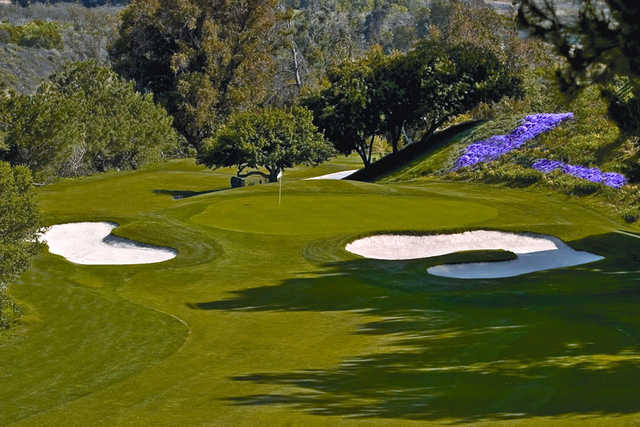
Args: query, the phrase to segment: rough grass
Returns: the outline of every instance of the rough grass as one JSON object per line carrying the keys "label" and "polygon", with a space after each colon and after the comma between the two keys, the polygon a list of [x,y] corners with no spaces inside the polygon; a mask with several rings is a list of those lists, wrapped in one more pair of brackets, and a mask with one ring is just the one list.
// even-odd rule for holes
{"label": "rough grass", "polygon": [[[206,171],[182,160],[149,170],[64,181],[40,189],[40,203],[48,222],[110,220],[121,223],[118,234],[144,242],[177,247],[179,257],[162,264],[120,267],[76,266],[46,252],[10,291],[26,311],[22,323],[0,347],[0,425],[399,425],[452,422],[588,424],[637,424],[640,408],[634,391],[639,379],[638,258],[640,239],[615,233],[622,223],[560,194],[459,183],[442,183],[382,185],[342,181],[304,181],[300,178],[353,168],[354,158],[316,168],[286,171],[282,204],[277,206],[278,185],[266,185],[228,191],[230,170]],[[426,275],[427,266],[447,260],[376,261],[357,258],[344,250],[344,244],[359,234],[390,230],[430,231],[456,227],[538,232],[556,235],[573,245],[608,257],[596,264],[499,280],[452,280]],[[172,191],[203,193],[175,201]],[[475,253],[472,259],[496,256]]]}

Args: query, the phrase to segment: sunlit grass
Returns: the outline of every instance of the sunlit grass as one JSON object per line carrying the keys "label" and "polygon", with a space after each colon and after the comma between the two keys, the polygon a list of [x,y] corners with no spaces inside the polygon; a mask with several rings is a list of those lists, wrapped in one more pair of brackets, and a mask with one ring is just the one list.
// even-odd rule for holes
{"label": "sunlit grass", "polygon": [[[74,265],[44,252],[10,292],[26,308],[22,325],[0,346],[0,426],[15,422],[25,425],[331,425],[363,422],[367,425],[405,425],[415,422],[559,422],[604,424],[633,423],[640,409],[634,392],[638,379],[640,320],[637,315],[640,239],[612,232],[624,226],[615,219],[564,196],[532,190],[514,190],[482,185],[438,183],[380,185],[353,182],[305,181],[301,178],[355,168],[351,157],[317,167],[285,171],[282,204],[277,205],[277,184],[229,190],[229,170],[208,171],[186,160],[143,171],[65,181],[40,189],[40,201],[47,223],[87,220],[113,220],[121,224],[117,234],[139,241],[177,248],[180,254],[164,264],[119,267]],[[400,262],[364,260],[344,251],[344,244],[357,236],[382,231],[428,231],[484,228],[554,234],[576,248],[604,255],[606,260],[592,265],[498,280],[453,280],[426,275],[429,265],[466,257],[477,262],[496,253],[455,254],[437,259]],[[177,200],[160,190],[203,193]]]}

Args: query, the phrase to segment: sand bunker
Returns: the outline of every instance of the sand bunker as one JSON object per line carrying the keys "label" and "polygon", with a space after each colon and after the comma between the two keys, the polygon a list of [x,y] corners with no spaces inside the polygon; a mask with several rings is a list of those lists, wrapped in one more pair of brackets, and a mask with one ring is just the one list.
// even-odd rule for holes
{"label": "sand bunker", "polygon": [[50,227],[41,235],[41,239],[48,244],[50,252],[62,256],[72,263],[88,265],[114,265],[145,264],[162,262],[176,257],[177,251],[170,248],[147,245],[111,235],[112,230],[118,226],[114,223],[104,222],[81,222],[56,225]]}
{"label": "sand bunker", "polygon": [[355,170],[350,170],[333,173],[315,177],[304,179],[307,180],[339,180],[344,179],[351,175],[352,174],[357,171],[357,169]]}
{"label": "sand bunker", "polygon": [[603,259],[603,257],[586,252],[576,251],[557,238],[550,236],[478,230],[460,233],[423,236],[397,235],[381,235],[368,237],[354,241],[346,246],[347,251],[368,258],[388,260],[403,260],[434,257],[458,252],[476,250],[505,250],[517,254],[518,258],[511,261],[474,263],[435,266],[428,269],[429,274],[445,277],[466,279],[511,277],[533,272],[585,264]]}

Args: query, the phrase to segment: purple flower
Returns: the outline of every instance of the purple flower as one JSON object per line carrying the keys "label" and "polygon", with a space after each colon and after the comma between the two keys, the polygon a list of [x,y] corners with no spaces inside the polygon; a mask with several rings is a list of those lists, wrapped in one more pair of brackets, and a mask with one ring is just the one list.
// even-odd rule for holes
{"label": "purple flower", "polygon": [[618,173],[608,172],[604,173],[597,168],[588,168],[583,166],[569,165],[559,161],[544,159],[539,159],[532,164],[533,168],[542,172],[547,173],[557,169],[561,169],[563,173],[567,174],[596,183],[601,183],[604,185],[615,188],[620,188],[627,183],[626,177]]}
{"label": "purple flower", "polygon": [[615,188],[620,188],[626,184],[627,182],[626,178],[622,174],[608,172],[603,174],[603,181],[604,185]]}
{"label": "purple flower", "polygon": [[538,114],[526,116],[517,128],[507,135],[498,135],[470,144],[465,151],[456,161],[453,170],[456,170],[462,167],[466,167],[493,160],[521,146],[530,140],[554,128],[562,122],[573,117],[573,113],[562,113],[558,114]]}
{"label": "purple flower", "polygon": [[544,159],[540,159],[533,163],[532,166],[535,169],[545,173],[551,172],[555,170],[564,166],[564,163],[557,161]]}

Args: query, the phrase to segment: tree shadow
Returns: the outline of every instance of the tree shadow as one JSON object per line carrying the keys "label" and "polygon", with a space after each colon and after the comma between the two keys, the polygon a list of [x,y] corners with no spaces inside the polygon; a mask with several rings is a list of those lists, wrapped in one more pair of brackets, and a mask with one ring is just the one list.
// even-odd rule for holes
{"label": "tree shadow", "polygon": [[237,374],[232,380],[278,386],[279,392],[228,397],[233,405],[288,405],[311,414],[369,418],[373,417],[466,422],[545,416],[622,414],[640,411],[640,405],[635,392],[640,375],[640,319],[636,314],[640,296],[638,253],[640,241],[614,233],[571,243],[574,247],[602,254],[608,258],[594,265],[536,273],[508,279],[492,280],[463,280],[436,278],[427,274],[419,262],[395,263],[375,263],[365,260],[352,260],[327,263],[319,267],[314,277],[289,279],[276,286],[264,286],[238,291],[229,299],[189,304],[190,308],[202,310],[267,311],[348,311],[376,316],[379,320],[363,323],[355,333],[382,336],[390,343],[376,353],[353,355],[331,370],[304,370],[285,373],[254,372]]}
{"label": "tree shadow", "polygon": [[231,189],[231,187],[226,188],[222,188],[218,189],[201,191],[181,190],[155,189],[151,191],[155,194],[164,195],[170,195],[174,200],[178,200],[192,197],[200,195],[223,191]]}

